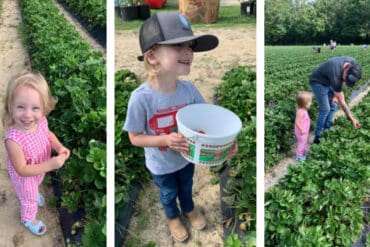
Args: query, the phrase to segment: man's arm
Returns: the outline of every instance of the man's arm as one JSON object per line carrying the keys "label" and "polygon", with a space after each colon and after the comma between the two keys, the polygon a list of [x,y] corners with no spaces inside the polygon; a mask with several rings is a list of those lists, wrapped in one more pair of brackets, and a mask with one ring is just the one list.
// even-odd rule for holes
{"label": "man's arm", "polygon": [[338,102],[346,116],[351,122],[354,127],[359,128],[361,126],[359,122],[355,119],[354,119],[350,110],[345,100],[344,93],[342,92],[334,92],[334,94]]}

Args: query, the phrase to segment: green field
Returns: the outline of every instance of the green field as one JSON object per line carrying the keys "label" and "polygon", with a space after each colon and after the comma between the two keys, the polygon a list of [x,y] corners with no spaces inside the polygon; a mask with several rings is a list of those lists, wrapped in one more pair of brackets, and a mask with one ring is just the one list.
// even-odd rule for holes
{"label": "green field", "polygon": [[[321,63],[334,56],[351,56],[355,58],[361,66],[363,70],[363,77],[357,84],[353,90],[366,82],[370,77],[370,50],[364,50],[358,45],[352,46],[338,46],[332,54],[328,47],[321,47],[321,53],[315,53],[312,46],[271,46],[265,47],[265,165],[267,170],[276,164],[290,152],[294,139],[295,97],[297,92],[303,90],[310,90],[308,78],[312,71]],[[313,120],[311,126],[311,132],[314,128],[317,112],[317,106],[315,100],[309,112]],[[351,90],[345,87],[344,93],[348,99]]]}
{"label": "green field", "polygon": [[370,144],[370,126],[369,122],[370,108],[370,97],[366,96],[359,104],[353,108],[353,112],[362,124],[361,128],[355,129],[345,117],[339,117],[331,130],[325,133],[319,145],[311,146],[308,161],[289,167],[287,175],[265,194],[265,247],[288,246],[321,246],[325,247],[340,246],[349,246],[360,239],[361,233],[369,219],[369,215],[365,213],[362,207],[363,203],[369,200],[370,172],[369,160]]}
{"label": "green field", "polygon": [[[362,203],[369,198],[369,183],[370,169],[368,156],[370,135],[369,116],[370,97],[366,96],[359,104],[352,109],[354,115],[362,125],[359,129],[354,128],[345,117],[339,117],[334,123],[331,130],[323,134],[320,144],[311,146],[307,161],[289,167],[287,174],[278,184],[265,193],[265,246],[350,246],[360,238],[364,225],[369,219],[361,207]],[[283,47],[265,47],[265,149],[266,169],[270,168],[286,157],[294,142],[295,97],[298,90],[310,90],[308,80],[309,75],[318,65],[331,57],[345,55],[355,57],[363,69],[363,77],[353,90],[357,88],[368,81],[370,76],[370,60],[369,51],[364,51],[358,46],[339,46],[332,55],[328,47],[322,47],[322,53],[315,53],[311,46],[287,46]],[[314,126],[317,115],[317,105],[315,101],[309,112]],[[351,91],[346,87],[345,94],[347,98]],[[315,128],[311,125],[311,131]]]}

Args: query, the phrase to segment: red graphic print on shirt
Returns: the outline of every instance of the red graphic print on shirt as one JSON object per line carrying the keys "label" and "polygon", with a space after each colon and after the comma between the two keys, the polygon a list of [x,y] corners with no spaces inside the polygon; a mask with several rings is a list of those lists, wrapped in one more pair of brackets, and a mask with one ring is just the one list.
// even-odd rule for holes
{"label": "red graphic print on shirt", "polygon": [[[165,135],[177,131],[177,126],[176,117],[177,111],[187,105],[188,104],[181,104],[183,105],[173,106],[163,109],[158,109],[156,114],[153,115],[151,119],[149,119],[149,126],[156,134],[157,135]],[[159,149],[162,151],[167,151],[167,147],[160,147]]]}

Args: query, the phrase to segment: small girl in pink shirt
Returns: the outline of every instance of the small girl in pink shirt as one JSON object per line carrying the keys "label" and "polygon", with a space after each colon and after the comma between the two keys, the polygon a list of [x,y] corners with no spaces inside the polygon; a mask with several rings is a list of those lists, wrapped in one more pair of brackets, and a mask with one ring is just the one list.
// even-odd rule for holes
{"label": "small girl in pink shirt", "polygon": [[[64,162],[69,158],[70,152],[67,148],[62,145],[53,132],[49,131],[46,117],[54,108],[56,100],[52,97],[47,83],[40,73],[24,71],[16,75],[8,84],[5,100],[2,122],[7,131],[4,142],[7,153],[7,165],[10,179],[21,205],[20,213],[21,215],[21,221],[34,235],[43,235],[46,231],[46,227],[44,223],[36,218],[38,207],[44,205],[44,198],[39,192],[39,185],[42,183],[45,173],[63,166]],[[59,154],[51,159],[51,151],[53,149]]]}
{"label": "small girl in pink shirt", "polygon": [[296,96],[297,108],[295,122],[295,128],[294,130],[297,141],[296,158],[297,161],[302,161],[306,160],[306,157],[308,149],[308,139],[310,128],[310,118],[308,114],[308,110],[312,103],[312,94],[306,91],[298,92],[297,98]]}

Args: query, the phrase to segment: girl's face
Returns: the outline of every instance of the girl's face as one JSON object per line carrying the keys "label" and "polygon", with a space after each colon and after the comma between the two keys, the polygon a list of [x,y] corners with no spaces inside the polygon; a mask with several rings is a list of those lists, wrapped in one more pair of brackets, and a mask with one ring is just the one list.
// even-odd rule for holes
{"label": "girl's face", "polygon": [[153,51],[156,58],[160,67],[159,71],[164,74],[177,76],[188,75],[190,72],[191,67],[193,58],[192,42],[181,43],[183,44],[171,45],[160,45]]}
{"label": "girl's face", "polygon": [[43,116],[43,112],[40,94],[34,89],[28,86],[21,85],[17,87],[14,92],[13,104],[12,111],[12,117],[14,124],[15,128],[24,132],[30,133],[36,130]]}

